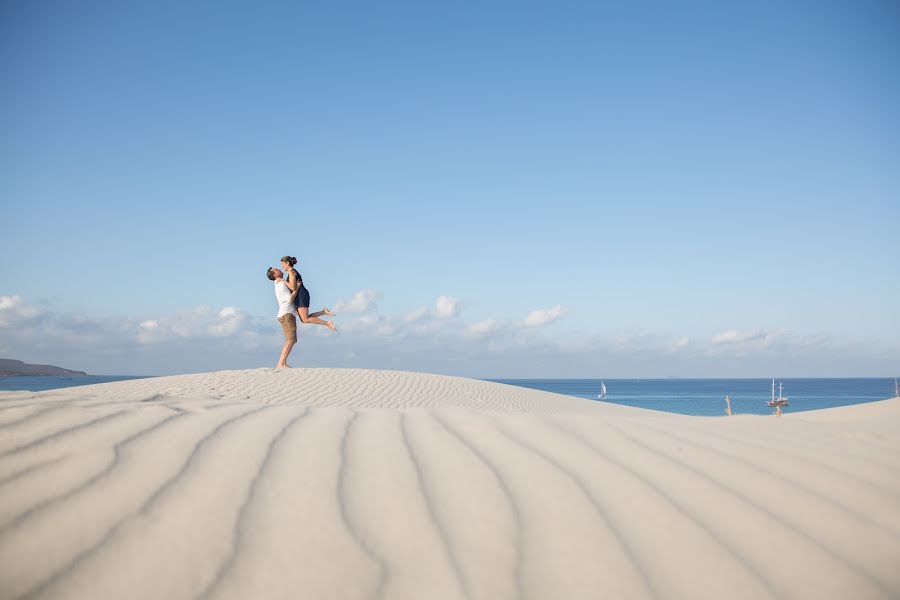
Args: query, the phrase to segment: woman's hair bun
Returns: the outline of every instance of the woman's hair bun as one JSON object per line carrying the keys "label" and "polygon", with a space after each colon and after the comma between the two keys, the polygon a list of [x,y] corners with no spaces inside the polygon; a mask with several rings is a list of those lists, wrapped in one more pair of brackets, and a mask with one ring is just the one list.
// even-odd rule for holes
{"label": "woman's hair bun", "polygon": [[280,259],[284,262],[286,262],[292,266],[297,263],[297,259],[295,257],[289,256],[285,256]]}

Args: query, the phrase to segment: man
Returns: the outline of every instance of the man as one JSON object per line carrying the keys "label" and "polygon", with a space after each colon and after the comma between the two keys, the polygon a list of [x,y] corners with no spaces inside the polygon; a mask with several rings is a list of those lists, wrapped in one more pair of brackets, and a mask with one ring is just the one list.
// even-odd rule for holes
{"label": "man", "polygon": [[279,306],[277,317],[282,326],[286,341],[284,345],[276,368],[290,368],[286,360],[297,340],[297,330],[296,321],[298,314],[293,304],[297,291],[291,292],[284,280],[282,271],[271,266],[267,271],[268,280],[274,281],[275,293]]}

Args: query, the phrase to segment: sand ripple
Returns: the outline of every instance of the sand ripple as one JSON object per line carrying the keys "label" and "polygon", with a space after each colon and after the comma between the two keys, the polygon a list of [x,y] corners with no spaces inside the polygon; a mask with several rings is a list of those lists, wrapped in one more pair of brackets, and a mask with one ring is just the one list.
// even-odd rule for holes
{"label": "sand ripple", "polygon": [[462,599],[547,598],[897,598],[900,591],[900,398],[864,406],[772,417],[694,418],[621,407],[487,382],[403,372],[326,369],[258,369],[128,381],[45,392],[0,394],[0,598],[397,598]]}

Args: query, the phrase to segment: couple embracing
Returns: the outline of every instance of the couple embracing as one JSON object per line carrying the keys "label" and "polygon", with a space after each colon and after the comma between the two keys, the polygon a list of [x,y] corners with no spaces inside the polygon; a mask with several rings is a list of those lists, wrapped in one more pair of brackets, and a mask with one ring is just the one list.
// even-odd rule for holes
{"label": "couple embracing", "polygon": [[309,315],[310,295],[300,275],[294,267],[298,261],[295,257],[285,256],[281,259],[282,270],[271,266],[267,271],[268,279],[275,282],[275,294],[279,305],[279,309],[277,317],[282,326],[286,340],[281,353],[277,368],[290,368],[286,361],[297,339],[297,331],[296,318],[305,324],[317,324],[329,327],[332,331],[336,331],[336,326],[330,321],[317,318],[324,315],[331,316],[335,315],[326,307],[319,311]]}

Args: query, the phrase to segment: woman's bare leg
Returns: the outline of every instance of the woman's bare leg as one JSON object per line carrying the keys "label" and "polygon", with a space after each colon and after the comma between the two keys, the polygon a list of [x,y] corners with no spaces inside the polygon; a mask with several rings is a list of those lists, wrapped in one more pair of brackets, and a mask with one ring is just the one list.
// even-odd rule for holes
{"label": "woman's bare leg", "polygon": [[328,307],[324,307],[321,311],[318,311],[309,315],[311,317],[319,317],[324,315],[327,316],[335,316],[335,313],[331,312],[331,311]]}
{"label": "woman's bare leg", "polygon": [[[308,307],[298,307],[297,309],[301,322],[305,324],[318,324],[326,326],[336,332],[336,328],[332,322],[320,319],[315,316],[309,315],[308,311]],[[324,312],[320,313],[313,313],[316,314],[324,314]]]}

